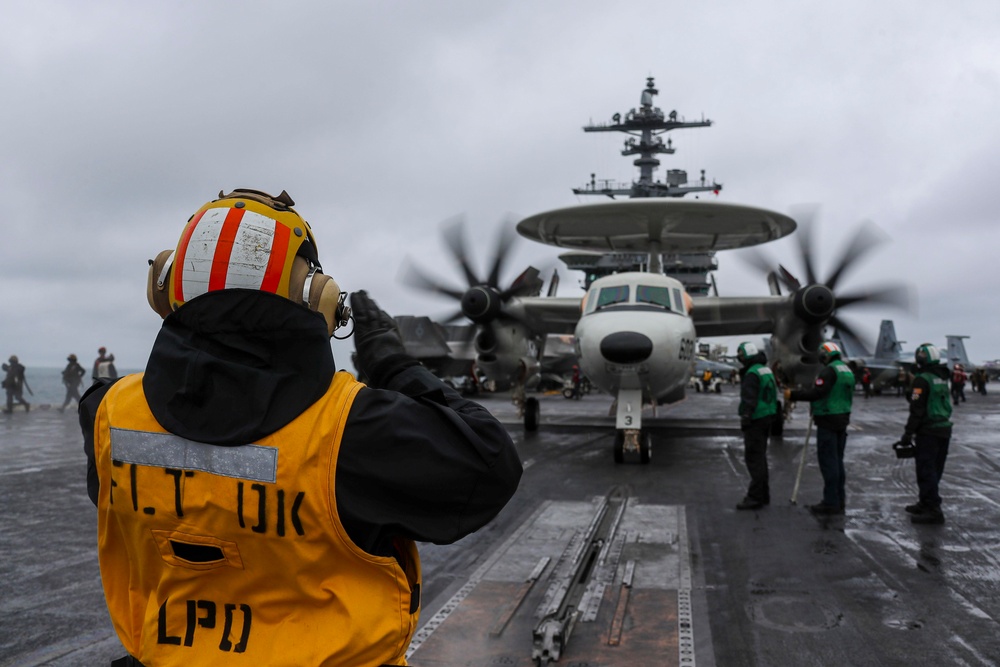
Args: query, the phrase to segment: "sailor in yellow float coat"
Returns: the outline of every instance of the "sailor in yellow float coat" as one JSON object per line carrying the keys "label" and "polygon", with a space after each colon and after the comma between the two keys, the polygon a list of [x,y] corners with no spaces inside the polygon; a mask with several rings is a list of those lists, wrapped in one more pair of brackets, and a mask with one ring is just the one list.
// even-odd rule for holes
{"label": "sailor in yellow float coat", "polygon": [[[209,252],[204,286],[182,275],[183,300],[171,290],[165,306],[152,295],[150,305],[168,312],[144,373],[97,385],[83,397],[80,413],[88,461],[88,490],[98,509],[98,546],[103,586],[113,625],[129,656],[119,664],[153,667],[180,665],[355,666],[406,665],[405,654],[419,614],[420,566],[414,540],[448,544],[478,529],[495,516],[515,491],[522,467],[508,434],[484,408],[459,396],[406,354],[392,320],[363,291],[353,294],[358,369],[368,377],[368,386],[335,369],[327,337],[347,317],[338,287],[332,302],[337,308],[313,310],[296,279],[274,278],[275,292],[242,284],[236,289],[208,275],[247,269],[222,259],[247,256],[239,237],[254,248],[281,247],[279,236],[302,238],[306,248],[284,249],[286,257],[317,263],[312,234],[285,194],[277,198],[252,191],[236,191],[204,206],[189,222],[175,254],[187,253],[180,272],[198,266],[198,252]],[[173,269],[161,256],[150,270],[151,290],[171,282]],[[220,221],[215,230],[201,227],[205,219]],[[252,235],[269,228],[268,244]]]}

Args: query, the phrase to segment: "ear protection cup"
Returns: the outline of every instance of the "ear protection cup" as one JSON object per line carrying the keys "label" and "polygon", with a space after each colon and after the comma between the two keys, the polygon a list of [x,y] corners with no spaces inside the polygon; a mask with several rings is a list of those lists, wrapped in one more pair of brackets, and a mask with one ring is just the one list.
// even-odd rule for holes
{"label": "ear protection cup", "polygon": [[172,312],[169,299],[169,279],[171,272],[174,250],[164,250],[159,253],[154,260],[150,261],[147,284],[147,300],[152,309],[163,318]]}
{"label": "ear protection cup", "polygon": [[301,257],[296,257],[293,264],[289,281],[289,295],[292,300],[306,306],[310,309],[323,315],[327,324],[328,334],[332,336],[335,330],[345,318],[341,316],[341,309],[340,302],[341,292],[339,286],[332,277],[322,273],[305,259]]}

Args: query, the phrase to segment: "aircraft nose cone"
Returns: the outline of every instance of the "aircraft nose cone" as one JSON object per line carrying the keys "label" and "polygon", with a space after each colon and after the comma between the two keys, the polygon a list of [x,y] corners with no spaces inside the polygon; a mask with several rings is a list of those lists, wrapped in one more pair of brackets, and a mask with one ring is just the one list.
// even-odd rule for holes
{"label": "aircraft nose cone", "polygon": [[605,359],[613,363],[624,364],[632,364],[646,360],[651,355],[653,348],[653,343],[647,336],[636,332],[617,332],[608,335],[601,340],[600,347],[600,352]]}

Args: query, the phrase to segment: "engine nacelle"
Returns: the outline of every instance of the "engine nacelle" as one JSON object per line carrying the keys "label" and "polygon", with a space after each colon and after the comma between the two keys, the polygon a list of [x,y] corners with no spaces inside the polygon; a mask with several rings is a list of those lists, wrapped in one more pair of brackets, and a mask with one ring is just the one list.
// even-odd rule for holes
{"label": "engine nacelle", "polygon": [[537,385],[540,373],[540,369],[534,353],[534,346],[530,334],[523,325],[515,322],[495,323],[482,328],[476,337],[477,365],[485,375],[496,383],[497,389],[504,390],[517,382],[526,382],[532,378]]}
{"label": "engine nacelle", "polygon": [[524,373],[524,382],[526,387],[531,388],[537,386],[541,378],[541,366],[535,357],[522,357],[520,360],[520,366],[519,373]]}

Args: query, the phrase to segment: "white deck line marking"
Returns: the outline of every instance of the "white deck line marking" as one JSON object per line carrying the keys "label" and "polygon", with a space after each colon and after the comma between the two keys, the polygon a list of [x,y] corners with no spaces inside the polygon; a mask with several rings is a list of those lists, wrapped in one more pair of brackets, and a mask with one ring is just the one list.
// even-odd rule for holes
{"label": "white deck line marking", "polygon": [[461,603],[474,589],[486,574],[514,543],[518,542],[527,531],[550,505],[553,501],[545,501],[532,515],[527,521],[523,522],[505,543],[472,574],[468,580],[413,636],[406,654],[407,661],[433,633],[458,607]]}

